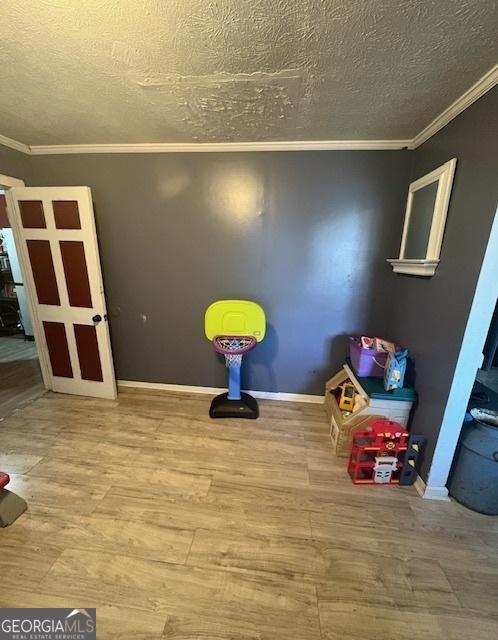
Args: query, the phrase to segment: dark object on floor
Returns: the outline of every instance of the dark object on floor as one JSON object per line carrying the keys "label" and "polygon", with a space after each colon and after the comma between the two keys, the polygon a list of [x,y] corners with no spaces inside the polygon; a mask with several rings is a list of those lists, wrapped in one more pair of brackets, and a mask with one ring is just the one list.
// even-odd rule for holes
{"label": "dark object on floor", "polygon": [[498,427],[493,425],[474,421],[462,438],[460,448],[449,487],[450,495],[463,505],[475,511],[488,515],[498,515]]}
{"label": "dark object on floor", "polygon": [[6,489],[5,486],[10,482],[10,478],[8,474],[4,472],[0,472],[0,528],[4,528],[12,524],[27,508],[27,503],[20,497]]}
{"label": "dark object on floor", "polygon": [[490,400],[488,393],[485,391],[475,391],[473,390],[470,397],[469,404],[471,403],[476,404],[488,404]]}
{"label": "dark object on floor", "polygon": [[476,379],[468,404],[468,411],[476,407],[490,409],[498,410],[498,393],[477,380]]}
{"label": "dark object on floor", "polygon": [[259,415],[259,409],[256,399],[247,393],[241,392],[241,398],[238,400],[228,400],[228,393],[224,393],[219,395],[214,398],[211,404],[209,414],[211,418],[237,418],[256,419]]}
{"label": "dark object on floor", "polygon": [[417,466],[418,459],[422,452],[426,442],[426,438],[420,434],[410,434],[407,451],[403,461],[403,465],[400,476],[399,483],[402,486],[413,485],[417,477]]}

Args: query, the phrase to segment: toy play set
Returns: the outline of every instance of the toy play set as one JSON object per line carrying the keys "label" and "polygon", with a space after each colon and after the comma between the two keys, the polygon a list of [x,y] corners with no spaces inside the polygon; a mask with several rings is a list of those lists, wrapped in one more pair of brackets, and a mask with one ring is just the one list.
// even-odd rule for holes
{"label": "toy play set", "polygon": [[352,412],[354,408],[355,402],[356,390],[354,385],[350,382],[345,382],[338,387],[341,391],[338,402],[340,411]]}
{"label": "toy play set", "polygon": [[395,343],[386,339],[364,336],[350,339],[350,357],[337,374],[327,381],[325,391],[325,406],[330,425],[330,434],[334,452],[339,456],[349,456],[348,470],[354,484],[394,484],[407,485],[415,482],[417,460],[425,443],[423,436],[408,433],[407,426],[411,410],[417,396],[414,390],[405,381],[408,352]]}
{"label": "toy play set", "polygon": [[259,414],[257,401],[247,393],[241,392],[240,385],[241,368],[243,355],[255,348],[257,344],[264,339],[266,327],[265,313],[257,303],[244,300],[220,300],[211,304],[205,312],[205,335],[212,343],[215,351],[224,355],[226,366],[228,370],[228,392],[216,396],[211,403],[209,414],[211,418],[239,418],[256,419]]}
{"label": "toy play set", "polygon": [[[416,395],[412,388],[406,387],[389,391],[385,390],[382,378],[378,377],[359,377],[354,373],[352,365],[348,360],[343,366],[341,370],[326,383],[325,396],[325,407],[329,423],[333,449],[337,455],[347,457],[350,453],[353,434],[357,431],[366,429],[372,418],[392,420],[406,426]],[[346,395],[351,393],[351,387],[354,392],[353,398]],[[346,406],[344,399],[353,401]]]}
{"label": "toy play set", "polygon": [[425,441],[423,436],[416,434],[410,435],[404,426],[389,420],[377,420],[373,419],[366,431],[359,431],[354,434],[351,453],[348,467],[348,471],[354,484],[395,484],[408,485],[414,482],[416,475],[416,465]]}

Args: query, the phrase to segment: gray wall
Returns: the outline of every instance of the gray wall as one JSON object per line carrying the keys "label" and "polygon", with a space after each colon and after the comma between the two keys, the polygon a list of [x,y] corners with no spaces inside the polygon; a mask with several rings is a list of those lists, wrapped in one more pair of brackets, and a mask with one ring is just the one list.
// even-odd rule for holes
{"label": "gray wall", "polygon": [[387,333],[409,347],[416,360],[416,384],[419,395],[419,405],[413,417],[412,431],[424,433],[429,439],[421,475],[426,478],[439,431],[475,289],[497,204],[498,188],[498,89],[488,93],[415,151],[412,181],[454,157],[458,160],[439,266],[434,277],[428,279],[396,274],[391,274],[393,302]]}
{"label": "gray wall", "polygon": [[[304,153],[83,155],[31,157],[0,147],[0,172],[24,178],[32,185],[90,185],[94,196],[116,368],[118,378],[197,385],[224,386],[225,369],[203,336],[203,311],[214,298],[237,297],[258,300],[267,311],[268,331],[266,339],[247,359],[245,386],[254,389],[321,394],[324,380],[340,366],[346,353],[346,335],[358,332],[388,335],[409,346],[416,361],[416,383],[420,400],[411,428],[425,434],[429,440],[422,471],[425,478],[437,438],[496,205],[497,127],[498,93],[495,88],[414,152],[316,152]],[[439,268],[431,280],[392,273],[384,260],[398,251],[408,183],[454,157],[458,162]]]}
{"label": "gray wall", "polygon": [[84,155],[32,157],[32,185],[89,185],[93,190],[117,378],[205,386],[225,386],[226,371],[203,334],[203,311],[214,299],[236,297],[256,300],[266,309],[268,324],[267,338],[247,359],[245,386],[252,389],[321,394],[325,380],[340,367],[346,354],[345,335],[358,332],[384,333],[390,280],[385,258],[392,255],[399,240],[411,154],[402,151],[370,152],[337,152],[284,153]]}
{"label": "gray wall", "polygon": [[5,147],[0,144],[0,174],[2,174],[25,180],[27,185],[29,184],[30,172],[30,162],[31,158],[25,154],[15,150]]}

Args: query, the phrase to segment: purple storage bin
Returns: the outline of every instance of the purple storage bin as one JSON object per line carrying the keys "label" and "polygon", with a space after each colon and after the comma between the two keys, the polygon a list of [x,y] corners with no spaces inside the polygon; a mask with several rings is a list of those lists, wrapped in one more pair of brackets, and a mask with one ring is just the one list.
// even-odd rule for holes
{"label": "purple storage bin", "polygon": [[350,337],[350,359],[355,373],[360,377],[375,377],[384,378],[384,367],[386,363],[388,355],[387,351],[378,351],[374,349],[367,349],[362,347],[359,338]]}

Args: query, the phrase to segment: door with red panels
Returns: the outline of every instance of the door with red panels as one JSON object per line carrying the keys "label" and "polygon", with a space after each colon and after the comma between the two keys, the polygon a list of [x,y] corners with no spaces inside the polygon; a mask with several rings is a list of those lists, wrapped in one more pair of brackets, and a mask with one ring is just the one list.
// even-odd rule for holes
{"label": "door with red panels", "polygon": [[8,191],[9,213],[14,216],[13,226],[23,257],[25,279],[33,312],[35,336],[45,364],[44,377],[48,387],[57,392],[107,398],[116,398],[116,387],[92,201],[90,189],[86,187],[17,187]]}

